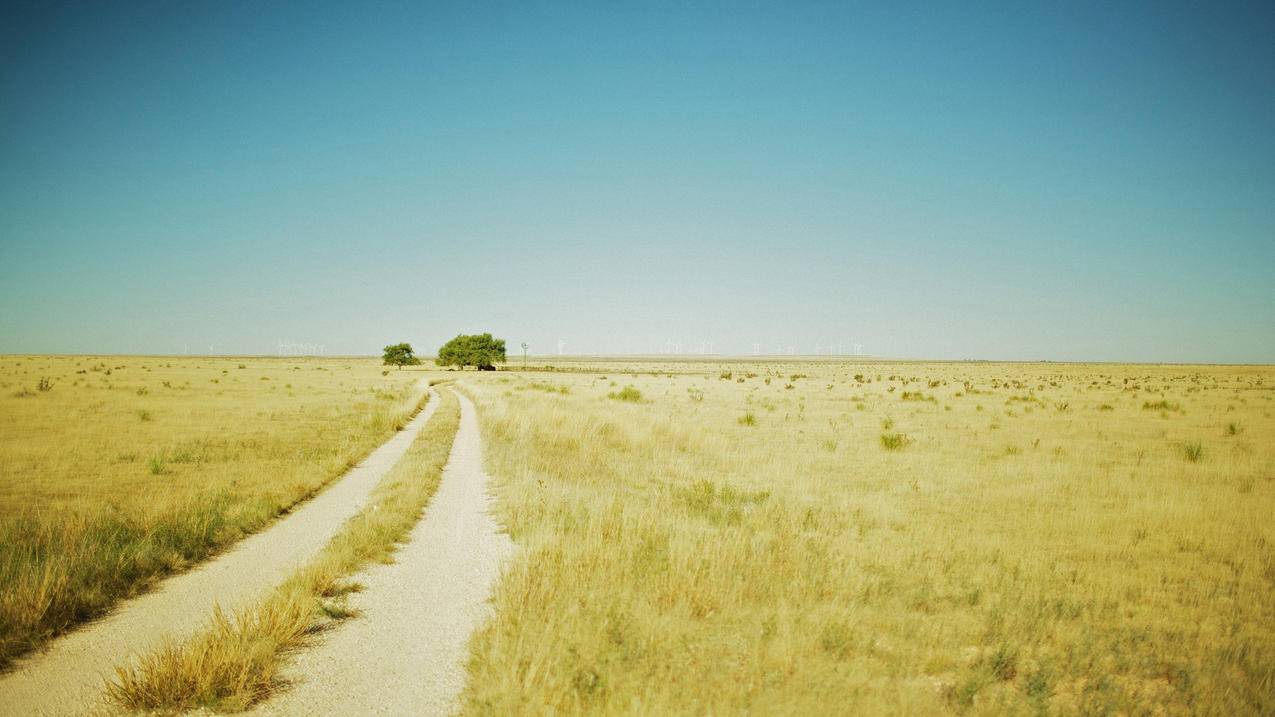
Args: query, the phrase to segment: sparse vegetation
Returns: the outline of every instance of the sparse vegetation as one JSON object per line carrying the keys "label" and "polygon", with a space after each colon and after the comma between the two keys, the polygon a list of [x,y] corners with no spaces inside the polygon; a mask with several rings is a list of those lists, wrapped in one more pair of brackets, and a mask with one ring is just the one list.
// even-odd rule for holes
{"label": "sparse vegetation", "polygon": [[[921,714],[1266,713],[1275,705],[1269,666],[1275,663],[1275,595],[1271,591],[1269,514],[1275,510],[1275,445],[1271,393],[1255,388],[1271,369],[910,363],[894,384],[955,386],[982,403],[956,400],[946,412],[877,389],[849,402],[842,386],[873,389],[862,366],[789,362],[749,364],[761,376],[811,375],[791,389],[759,382],[717,384],[683,413],[656,399],[618,417],[613,404],[588,400],[588,364],[580,360],[561,376],[579,389],[566,399],[543,395],[509,403],[493,382],[474,386],[502,516],[521,549],[495,594],[495,620],[474,641],[463,714],[541,712],[686,714]],[[633,364],[633,385],[651,397],[703,386],[721,367]],[[1248,439],[1187,464],[1182,447],[1219,431],[1217,417],[1230,404]],[[1123,391],[1136,382],[1184,408],[1168,424]],[[1031,391],[1017,419],[999,406]],[[905,450],[865,450],[894,434]],[[741,410],[760,420],[742,433]],[[906,444],[896,423],[921,440]]]}
{"label": "sparse vegetation", "polygon": [[[1275,462],[1269,369],[907,363],[892,392],[851,363],[733,364],[731,381],[716,382],[721,365],[584,363],[561,358],[549,383],[504,374],[471,376],[500,514],[520,548],[494,596],[494,619],[474,640],[462,712],[471,714],[648,712],[654,714],[823,713],[1266,713],[1275,702],[1269,675],[1275,631],[1267,549],[1275,489],[1266,469]],[[9,432],[82,390],[84,402],[108,399],[115,433],[129,437],[93,460],[100,477],[127,476],[204,508],[201,519],[238,536],[227,505],[209,502],[208,480],[221,481],[229,445],[212,432],[188,430],[189,406],[240,407],[252,395],[258,403],[236,415],[236,426],[294,413],[298,405],[329,412],[351,399],[368,411],[404,405],[406,382],[366,361],[357,386],[338,387],[341,371],[280,373],[258,366],[208,382],[209,368],[154,369],[172,388],[139,397],[128,369],[115,368],[117,389],[96,386],[108,367],[88,374],[92,387],[7,402],[0,417]],[[346,569],[310,568],[253,611],[216,622],[195,642],[158,653],[119,677],[115,690],[123,705],[166,711],[196,706],[235,710],[275,690],[280,655],[325,621],[345,618]],[[936,390],[945,411],[910,396],[917,385]],[[943,386],[958,388],[979,402],[956,400]],[[8,466],[26,459],[6,442]],[[295,440],[314,440],[311,418]],[[160,421],[138,421],[140,410],[154,410]],[[752,373],[781,380],[735,382]],[[161,460],[164,474],[150,476],[151,460]],[[205,407],[199,426],[220,414]],[[784,383],[802,371],[810,380]]]}
{"label": "sparse vegetation", "polygon": [[[73,390],[49,390],[37,401],[0,396],[0,666],[76,624],[101,614],[117,600],[148,588],[159,576],[187,568],[260,527],[343,471],[392,434],[416,408],[421,396],[412,377],[382,378],[375,362],[364,359],[348,370],[309,373],[291,379],[301,391],[292,397],[257,379],[278,376],[293,365],[271,359],[259,361],[259,372],[234,372],[218,385],[205,380],[236,364],[222,359],[175,359],[151,367],[144,380],[167,387],[163,392],[139,395],[143,358],[93,365],[87,375],[102,377],[114,370],[118,386],[89,382]],[[50,386],[82,374],[81,357],[35,357]],[[0,356],[0,380],[15,381],[28,368],[23,362]],[[392,392],[395,401],[370,402],[358,396],[368,386]],[[92,420],[69,420],[89,414]]]}

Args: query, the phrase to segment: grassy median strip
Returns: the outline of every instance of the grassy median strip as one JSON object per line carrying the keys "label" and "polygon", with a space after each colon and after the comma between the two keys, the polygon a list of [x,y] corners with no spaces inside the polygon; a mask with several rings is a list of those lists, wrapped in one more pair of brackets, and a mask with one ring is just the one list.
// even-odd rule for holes
{"label": "grassy median strip", "polygon": [[439,409],[405,455],[377,487],[368,506],[353,518],[315,559],[286,582],[260,604],[231,615],[218,612],[208,630],[187,641],[162,646],[135,665],[118,667],[116,680],[108,685],[109,696],[124,709],[174,711],[201,707],[218,711],[238,711],[267,697],[278,684],[278,672],[288,651],[301,645],[307,637],[331,623],[354,615],[345,605],[345,597],[359,588],[348,578],[371,561],[389,561],[396,547],[415,525],[438,486],[459,422],[459,404],[451,391],[442,391]]}

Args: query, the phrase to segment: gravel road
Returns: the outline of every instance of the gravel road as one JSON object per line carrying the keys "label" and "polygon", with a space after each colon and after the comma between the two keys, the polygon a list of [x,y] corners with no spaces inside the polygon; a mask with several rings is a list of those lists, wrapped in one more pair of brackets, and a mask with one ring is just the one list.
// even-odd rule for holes
{"label": "gravel road", "polygon": [[453,711],[465,680],[465,662],[469,637],[489,616],[488,598],[505,560],[513,553],[513,544],[488,511],[487,477],[482,470],[481,440],[474,406],[466,397],[458,394],[461,410],[459,429],[438,489],[424,515],[390,565],[376,565],[354,577],[366,589],[351,596],[350,605],[362,612],[360,616],[336,627],[314,647],[297,653],[283,674],[294,686],[256,709],[257,714],[402,715],[440,715]]}
{"label": "gravel road", "polygon": [[120,604],[113,612],[52,642],[47,648],[21,659],[12,670],[0,676],[0,715],[71,715],[92,713],[105,707],[103,686],[115,667],[157,646],[164,638],[186,638],[205,626],[217,605],[230,611],[262,597],[319,551],[350,517],[359,511],[383,476],[396,464],[438,406],[437,393],[429,388],[430,402],[408,425],[326,489],[264,530],[240,541],[227,551],[189,571],[163,580],[155,590]]}

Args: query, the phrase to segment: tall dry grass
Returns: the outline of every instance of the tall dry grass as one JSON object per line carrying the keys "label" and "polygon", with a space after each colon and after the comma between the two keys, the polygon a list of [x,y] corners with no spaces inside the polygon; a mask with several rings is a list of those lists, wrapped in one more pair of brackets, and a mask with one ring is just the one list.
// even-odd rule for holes
{"label": "tall dry grass", "polygon": [[[569,372],[537,373],[536,383],[505,374],[475,378],[489,471],[497,482],[500,512],[522,550],[495,594],[496,617],[473,644],[463,711],[472,714],[581,713],[613,714],[1148,713],[1271,714],[1275,709],[1275,372],[1269,368],[803,362],[700,364],[572,364]],[[625,403],[606,397],[631,384],[643,400]]]}
{"label": "tall dry grass", "polygon": [[166,644],[134,665],[121,665],[107,691],[117,705],[130,710],[171,712],[202,708],[225,712],[239,711],[265,698],[279,686],[279,672],[289,650],[299,647],[311,634],[351,615],[342,598],[359,587],[348,578],[371,561],[390,561],[398,543],[410,533],[439,484],[459,422],[459,404],[451,391],[441,391],[442,403],[401,460],[377,486],[367,506],[348,522],[315,559],[258,605],[244,609],[231,617],[218,612],[207,630],[187,641]]}
{"label": "tall dry grass", "polygon": [[71,357],[0,357],[0,665],[152,584],[160,576],[186,568],[261,527],[338,476],[404,424],[423,401],[419,372],[388,372],[371,360]]}

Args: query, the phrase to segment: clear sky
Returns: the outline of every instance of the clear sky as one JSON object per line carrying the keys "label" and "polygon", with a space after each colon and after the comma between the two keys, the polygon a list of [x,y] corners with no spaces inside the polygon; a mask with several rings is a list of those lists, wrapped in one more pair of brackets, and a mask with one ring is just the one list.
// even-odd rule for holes
{"label": "clear sky", "polygon": [[429,352],[452,334],[488,330],[539,352],[650,353],[678,341],[684,352],[710,341],[717,352],[852,350],[888,357],[1275,363],[1275,4],[1259,3],[669,3],[300,3],[158,2],[5,5],[0,24],[0,352],[272,353],[280,339],[323,344],[329,353],[370,353],[404,339]]}

